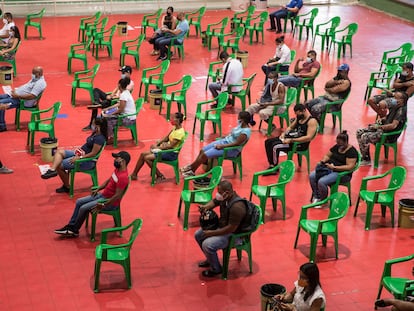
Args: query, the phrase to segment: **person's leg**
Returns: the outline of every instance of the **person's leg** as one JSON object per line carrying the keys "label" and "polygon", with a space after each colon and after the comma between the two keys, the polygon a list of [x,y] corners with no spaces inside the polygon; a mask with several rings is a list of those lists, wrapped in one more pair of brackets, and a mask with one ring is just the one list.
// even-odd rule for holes
{"label": "person's leg", "polygon": [[222,268],[218,258],[217,251],[225,248],[228,246],[230,234],[218,236],[213,236],[206,239],[202,241],[201,248],[206,257],[206,258],[210,265],[210,270],[215,273],[220,273],[222,270]]}
{"label": "person's leg", "polygon": [[107,96],[106,92],[105,92],[98,88],[94,88],[93,91],[94,99],[94,103],[97,104],[101,104],[103,100],[106,100],[106,96]]}
{"label": "person's leg", "polygon": [[[42,175],[41,176],[42,179],[47,179],[58,176],[59,175],[59,171],[61,171],[64,169],[60,166],[65,159],[69,159],[74,156],[74,151],[70,150],[58,149],[55,154],[53,160],[52,166],[47,171],[47,172]],[[67,166],[73,165],[68,162]]]}
{"label": "person's leg", "polygon": [[259,115],[261,120],[265,120],[266,121],[268,120],[271,115],[272,117],[275,107],[276,106],[271,105],[259,110]]}
{"label": "person's leg", "polygon": [[[9,95],[5,94],[1,94],[0,97],[0,104],[9,104],[11,105],[7,106],[7,109],[16,108],[19,106],[20,100],[12,98]],[[4,131],[8,128],[6,126],[5,117],[6,109],[0,109],[0,131]]]}
{"label": "person's leg", "polygon": [[152,154],[150,151],[146,151],[148,152],[142,152],[139,157],[137,161],[134,169],[131,175],[131,177],[134,181],[135,180],[137,179],[137,175],[140,170],[144,164],[145,162],[145,157]]}
{"label": "person's leg", "polygon": [[260,104],[255,103],[255,104],[250,105],[246,110],[250,114],[251,118],[250,123],[251,125],[255,125],[257,123],[254,120],[254,114],[260,111]]}
{"label": "person's leg", "polygon": [[288,87],[297,87],[300,85],[301,79],[297,77],[289,75],[289,76],[282,77],[278,79],[278,83],[279,82],[283,84]]}
{"label": "person's leg", "polygon": [[320,195],[318,189],[318,187],[316,179],[316,172],[314,171],[312,171],[309,176],[309,180],[312,191],[312,199],[320,199]]}
{"label": "person's leg", "polygon": [[280,139],[278,137],[274,137],[265,140],[265,149],[268,162],[270,166],[274,166],[275,165],[273,161],[273,148],[277,143],[281,143]]}
{"label": "person's leg", "polygon": [[[107,133],[108,139],[111,138],[112,140],[114,133],[114,128],[117,122],[117,118],[107,118]],[[106,143],[109,144],[109,142]]]}
{"label": "person's leg", "polygon": [[276,11],[269,14],[270,25],[270,29],[272,30],[276,30],[276,26],[275,21],[276,16],[279,11]]}
{"label": "person's leg", "polygon": [[208,87],[213,97],[216,98],[221,90],[221,84],[219,83],[213,82],[215,83],[210,83],[209,82]]}
{"label": "person's leg", "polygon": [[280,19],[282,18],[286,18],[288,13],[289,12],[285,9],[281,10],[280,10],[276,12],[275,11],[274,17],[276,20],[276,32],[278,33],[282,32],[282,28]]}
{"label": "person's leg", "polygon": [[318,180],[318,187],[319,199],[323,200],[326,198],[327,198],[329,191],[328,186],[329,186],[335,183],[338,176],[338,174],[337,172],[333,172],[329,174],[322,177]]}
{"label": "person's leg", "polygon": [[273,164],[274,166],[278,165],[278,161],[280,152],[282,151],[287,153],[290,149],[290,145],[288,144],[284,144],[281,142],[273,146]]}
{"label": "person's leg", "polygon": [[160,56],[159,54],[159,59],[165,58],[167,57],[167,53],[169,48],[169,43],[170,45],[172,38],[170,37],[166,37],[168,38],[164,38],[158,42],[159,46]]}
{"label": "person's leg", "polygon": [[367,161],[367,162],[371,160],[369,151],[370,143],[374,143],[379,140],[379,138],[375,142],[375,138],[378,136],[376,132],[371,132],[366,128],[364,129],[358,129],[356,133],[356,137],[358,142],[362,158],[363,161]]}
{"label": "person's leg", "polygon": [[96,206],[99,199],[104,198],[101,194],[97,194],[96,196],[89,196],[84,198],[83,202],[79,203],[78,202],[76,203],[77,207],[77,213],[76,217],[72,216],[69,226],[75,234],[78,234],[79,230],[84,222],[89,212]]}

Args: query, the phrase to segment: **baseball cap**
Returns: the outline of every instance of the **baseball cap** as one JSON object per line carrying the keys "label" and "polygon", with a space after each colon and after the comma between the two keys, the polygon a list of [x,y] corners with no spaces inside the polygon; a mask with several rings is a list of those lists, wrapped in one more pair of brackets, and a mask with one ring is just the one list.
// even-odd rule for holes
{"label": "baseball cap", "polygon": [[131,66],[125,65],[127,66],[124,66],[118,70],[121,71],[122,73],[129,72],[127,73],[132,73],[132,69]]}
{"label": "baseball cap", "polygon": [[119,157],[126,161],[127,166],[128,164],[129,163],[131,158],[129,153],[125,151],[121,151],[117,153],[112,153],[112,156],[115,158]]}
{"label": "baseball cap", "polygon": [[340,65],[337,69],[337,70],[342,71],[349,71],[350,69],[349,65],[344,63]]}

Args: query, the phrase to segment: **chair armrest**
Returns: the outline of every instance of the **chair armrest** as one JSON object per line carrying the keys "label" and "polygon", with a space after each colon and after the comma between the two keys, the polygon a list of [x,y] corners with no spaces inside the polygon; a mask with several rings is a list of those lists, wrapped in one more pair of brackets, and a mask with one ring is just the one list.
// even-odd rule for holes
{"label": "chair armrest", "polygon": [[125,247],[127,244],[110,245],[106,243],[107,238],[107,234],[111,232],[115,232],[124,231],[130,228],[133,224],[134,223],[130,223],[129,225],[111,228],[107,228],[102,230],[101,235],[101,243],[99,244],[105,244],[107,245],[103,246],[108,249],[112,248],[116,248]]}

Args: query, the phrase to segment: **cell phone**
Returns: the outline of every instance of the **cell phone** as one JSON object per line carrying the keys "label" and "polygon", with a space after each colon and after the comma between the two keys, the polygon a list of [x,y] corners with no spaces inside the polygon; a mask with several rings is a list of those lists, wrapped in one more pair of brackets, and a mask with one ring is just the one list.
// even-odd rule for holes
{"label": "cell phone", "polygon": [[378,307],[384,307],[388,306],[386,305],[384,300],[382,299],[378,300],[375,301],[375,306]]}

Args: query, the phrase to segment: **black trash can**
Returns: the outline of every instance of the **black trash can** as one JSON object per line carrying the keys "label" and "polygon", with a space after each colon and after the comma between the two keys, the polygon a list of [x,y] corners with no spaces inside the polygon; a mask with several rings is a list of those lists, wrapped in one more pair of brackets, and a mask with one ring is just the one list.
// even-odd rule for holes
{"label": "black trash can", "polygon": [[118,34],[121,36],[126,36],[128,33],[128,25],[127,27],[128,22],[124,21],[119,21],[117,24]]}
{"label": "black trash can", "polygon": [[404,228],[414,228],[414,199],[401,199],[399,202],[398,226]]}
{"label": "black trash can", "polygon": [[156,109],[158,110],[161,104],[162,98],[162,90],[160,89],[153,89],[155,90],[150,90],[149,95],[150,110],[151,109]]}
{"label": "black trash can", "polygon": [[261,296],[261,311],[271,311],[272,302],[273,302],[272,298],[276,295],[285,293],[286,292],[286,288],[282,285],[273,283],[269,283],[263,285],[260,290]]}
{"label": "black trash can", "polygon": [[43,162],[52,162],[53,160],[54,155],[57,149],[58,143],[57,138],[45,137],[47,138],[42,138],[40,141],[41,154],[41,158]]}

